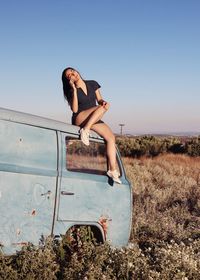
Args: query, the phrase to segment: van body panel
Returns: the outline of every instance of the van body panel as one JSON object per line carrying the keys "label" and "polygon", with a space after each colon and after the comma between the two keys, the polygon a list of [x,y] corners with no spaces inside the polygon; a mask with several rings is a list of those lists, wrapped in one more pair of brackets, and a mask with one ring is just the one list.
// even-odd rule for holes
{"label": "van body panel", "polygon": [[[19,123],[24,124],[29,124],[29,125],[43,128],[47,129],[51,129],[57,131],[69,132],[70,134],[74,135],[78,135],[79,133],[80,127],[66,123],[47,118],[34,115],[26,113],[16,111],[3,108],[0,107],[0,118],[1,120],[5,120],[11,122]],[[90,134],[92,138],[98,139],[102,139],[98,134],[92,131],[91,132]]]}
{"label": "van body panel", "polygon": [[[28,242],[38,244],[39,239],[49,235],[56,236],[63,235],[73,226],[89,225],[97,227],[102,236],[102,240],[107,240],[114,246],[120,247],[126,245],[130,236],[132,205],[132,188],[128,181],[118,151],[117,156],[122,184],[112,184],[106,174],[106,157],[101,155],[100,159],[104,161],[104,174],[99,165],[99,170],[71,170],[67,167],[69,160],[67,156],[69,153],[66,149],[66,137],[80,141],[79,127],[53,120],[11,110],[0,108],[0,224],[0,244],[7,255],[19,249]],[[94,159],[98,158],[98,152],[95,147],[104,144],[104,140],[96,133],[91,132],[90,139],[91,143],[89,148],[94,147]],[[76,154],[71,154],[70,159],[72,164],[76,163]],[[89,163],[83,156],[83,167]],[[79,153],[83,149],[79,147]]]}
{"label": "van body panel", "polygon": [[50,171],[48,170],[57,171],[57,141],[56,132],[52,130],[48,130],[43,128],[11,122],[0,120],[0,147],[5,147],[1,149],[0,158],[0,164],[9,164],[15,166],[23,167],[31,169],[31,168],[41,170],[45,172],[45,170]]}
{"label": "van body panel", "polygon": [[20,247],[28,242],[32,242],[33,244],[37,244],[42,235],[47,236],[51,234],[53,217],[53,213],[55,198],[55,194],[56,178],[52,177],[6,172],[0,171],[0,211],[1,215],[0,224],[0,241],[4,248],[3,249],[5,253],[11,253],[22,248]]}
{"label": "van body panel", "polygon": [[0,145],[1,149],[0,154],[0,211],[1,215],[0,224],[0,236],[2,236],[0,240],[1,244],[6,244],[9,248],[5,251],[8,253],[19,248],[28,241],[34,243],[38,243],[38,237],[51,234],[55,199],[57,171],[57,137],[55,131],[19,123],[12,122],[5,120],[0,120]]}
{"label": "van body panel", "polygon": [[113,242],[115,246],[123,244],[124,246],[128,241],[127,235],[129,238],[130,224],[127,220],[127,217],[131,217],[130,208],[131,210],[131,189],[126,179],[123,170],[121,175],[122,184],[110,184],[109,179],[106,175],[99,175],[68,171],[66,167],[66,161],[67,161],[65,145],[65,138],[68,134],[62,133],[62,176],[59,191],[59,195],[58,214],[57,219],[61,221],[74,221],[85,222],[92,221],[103,225],[106,239]]}
{"label": "van body panel", "polygon": [[104,227],[106,240],[111,241],[116,246],[126,245],[128,241],[130,228],[129,218],[131,214],[130,211],[131,206],[130,203],[130,190],[127,185],[123,185],[125,184],[109,186],[107,177],[104,182],[96,182],[91,179],[75,179],[69,176],[70,177],[62,177],[61,188],[59,194],[59,207],[57,219],[58,221],[81,222],[85,223],[90,221],[98,223]]}

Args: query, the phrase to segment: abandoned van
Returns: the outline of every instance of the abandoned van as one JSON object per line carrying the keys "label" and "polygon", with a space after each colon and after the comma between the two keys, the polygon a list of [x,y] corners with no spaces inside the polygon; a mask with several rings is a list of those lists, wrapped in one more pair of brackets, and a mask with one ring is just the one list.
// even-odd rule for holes
{"label": "abandoned van", "polygon": [[102,242],[107,241],[113,246],[120,247],[126,245],[129,238],[131,226],[132,201],[131,186],[127,179],[118,150],[117,155],[118,167],[122,184],[112,183],[106,174],[107,168],[107,159],[105,155],[105,141],[95,133],[91,131],[90,146],[85,146],[80,140],[79,127],[61,122],[41,117],[6,109],[0,108],[0,245],[4,253],[8,254],[13,253],[29,242],[37,245],[41,236],[50,236],[56,237],[64,235],[71,227],[90,225],[97,239]]}

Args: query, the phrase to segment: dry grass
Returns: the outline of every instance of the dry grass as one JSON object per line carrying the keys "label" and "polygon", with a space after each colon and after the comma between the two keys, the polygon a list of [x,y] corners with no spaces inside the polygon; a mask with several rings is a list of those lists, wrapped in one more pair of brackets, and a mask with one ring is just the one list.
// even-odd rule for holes
{"label": "dry grass", "polygon": [[132,238],[140,243],[149,241],[162,240],[169,242],[171,240],[178,242],[199,238],[200,236],[200,158],[194,158],[184,155],[165,154],[152,159],[151,158],[133,159],[125,158],[124,162],[128,176],[133,184],[134,197],[133,224],[133,231]]}

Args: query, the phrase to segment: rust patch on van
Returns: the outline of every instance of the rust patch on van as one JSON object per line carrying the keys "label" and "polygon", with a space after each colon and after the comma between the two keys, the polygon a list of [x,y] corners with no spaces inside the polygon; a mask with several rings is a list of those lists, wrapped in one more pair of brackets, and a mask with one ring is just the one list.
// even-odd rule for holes
{"label": "rust patch on van", "polygon": [[18,242],[16,243],[12,243],[12,245],[17,246],[24,246],[28,245],[28,242]]}
{"label": "rust patch on van", "polygon": [[101,225],[103,229],[105,236],[106,237],[108,229],[109,223],[109,221],[112,221],[112,219],[109,219],[109,218],[105,216],[101,216],[99,220],[99,222]]}
{"label": "rust patch on van", "polygon": [[24,215],[28,216],[32,216],[30,217],[35,216],[36,216],[36,209],[31,209],[33,210],[26,211],[25,210]]}
{"label": "rust patch on van", "polygon": [[35,216],[36,214],[36,210],[34,208],[31,213],[31,216]]}

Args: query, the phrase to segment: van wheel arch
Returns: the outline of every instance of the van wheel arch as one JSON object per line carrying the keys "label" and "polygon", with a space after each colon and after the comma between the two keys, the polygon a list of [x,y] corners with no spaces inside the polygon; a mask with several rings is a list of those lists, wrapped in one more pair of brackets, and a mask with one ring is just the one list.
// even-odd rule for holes
{"label": "van wheel arch", "polygon": [[92,238],[94,238],[98,244],[103,244],[105,241],[104,233],[102,229],[101,230],[100,226],[95,225],[91,225],[85,224],[87,225],[80,224],[82,225],[74,225],[69,228],[66,233],[66,235],[71,233],[69,232],[74,232],[84,227],[88,229],[88,231],[90,231],[92,235]]}

